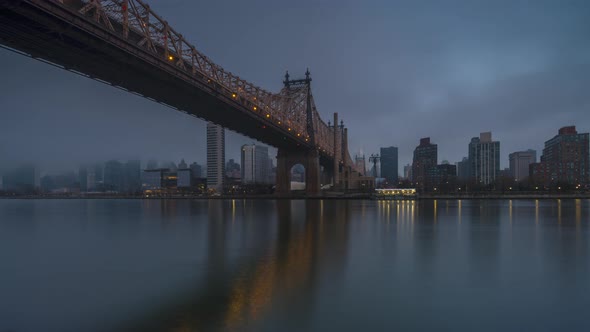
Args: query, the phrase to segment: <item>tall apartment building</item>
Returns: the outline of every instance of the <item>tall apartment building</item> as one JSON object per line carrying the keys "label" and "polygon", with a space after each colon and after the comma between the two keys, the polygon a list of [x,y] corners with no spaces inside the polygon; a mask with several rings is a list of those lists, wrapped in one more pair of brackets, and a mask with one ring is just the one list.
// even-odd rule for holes
{"label": "tall apartment building", "polygon": [[500,141],[492,141],[492,132],[485,132],[480,134],[479,138],[476,137],[472,138],[469,144],[469,159],[471,171],[470,170],[471,176],[478,183],[485,185],[493,183],[499,175],[500,171]]}
{"label": "tall apartment building", "polygon": [[220,126],[209,122],[207,125],[207,186],[219,193],[223,192],[223,188],[225,173],[225,140],[224,129]]}
{"label": "tall apartment building", "polygon": [[546,142],[543,151],[540,163],[530,164],[530,174],[535,180],[546,184],[555,183],[565,183],[578,185],[587,184],[589,181],[589,133],[577,133],[575,126],[568,126],[559,129],[558,134]]}
{"label": "tall apartment building", "polygon": [[267,147],[253,144],[251,145],[243,145],[241,149],[241,178],[243,184],[268,184],[270,179],[271,165]]}
{"label": "tall apartment building", "polygon": [[427,176],[427,171],[431,168],[437,166],[437,161],[438,157],[436,144],[432,144],[429,137],[420,139],[420,145],[415,148],[413,156],[412,173],[412,183],[413,181],[417,189],[422,191],[426,188]]}
{"label": "tall apartment building", "polygon": [[529,165],[536,162],[536,151],[531,149],[530,149],[526,151],[520,151],[514,152],[509,155],[509,162],[510,176],[517,181],[522,181],[529,177]]}

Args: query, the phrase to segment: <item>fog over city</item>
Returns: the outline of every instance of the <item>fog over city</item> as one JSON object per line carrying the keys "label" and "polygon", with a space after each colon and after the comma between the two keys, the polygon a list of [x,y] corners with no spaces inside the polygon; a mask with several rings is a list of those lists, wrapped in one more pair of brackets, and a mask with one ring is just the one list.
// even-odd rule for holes
{"label": "fog over city", "polygon": [[[337,111],[348,128],[351,156],[362,150],[368,156],[386,146],[399,146],[399,172],[409,163],[420,138],[429,136],[438,147],[439,162],[445,159],[453,163],[466,156],[469,139],[484,131],[492,131],[494,140],[501,141],[501,168],[507,167],[509,152],[531,148],[541,151],[543,142],[555,135],[561,126],[576,125],[579,132],[590,132],[590,2],[584,1],[301,1],[286,4],[268,0],[254,1],[209,1],[168,0],[147,2],[172,26],[214,61],[228,70],[270,91],[278,92],[286,69],[296,79],[309,67],[313,79],[312,86],[317,109],[327,121]],[[76,169],[79,163],[112,159],[133,159],[205,163],[205,122],[151,101],[0,48],[0,167],[5,168],[24,162],[35,162],[44,170]],[[239,158],[239,147],[254,140],[226,130],[226,160]]]}

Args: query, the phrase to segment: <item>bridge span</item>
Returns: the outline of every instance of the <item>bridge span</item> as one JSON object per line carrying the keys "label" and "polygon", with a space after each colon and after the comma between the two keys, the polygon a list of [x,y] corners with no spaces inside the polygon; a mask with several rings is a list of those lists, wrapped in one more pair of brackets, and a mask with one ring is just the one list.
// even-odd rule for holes
{"label": "bridge span", "polygon": [[322,168],[329,177],[334,189],[353,189],[369,183],[356,169],[348,150],[347,128],[338,124],[338,115],[334,113],[332,125],[322,119],[316,107],[311,88],[312,79],[308,70],[302,79],[291,79],[287,72],[279,93],[271,93],[227,71],[213,62],[188,42],[142,0],[0,0],[0,44],[17,52],[139,95],[253,138],[277,148],[277,193],[284,194],[290,190],[290,168],[300,162],[306,169],[306,191],[313,195],[320,193],[320,172]]}

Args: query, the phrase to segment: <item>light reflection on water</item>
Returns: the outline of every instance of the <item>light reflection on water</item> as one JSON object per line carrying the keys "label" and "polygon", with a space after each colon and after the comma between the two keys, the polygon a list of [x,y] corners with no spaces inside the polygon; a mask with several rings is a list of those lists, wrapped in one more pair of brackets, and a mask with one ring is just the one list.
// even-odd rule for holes
{"label": "light reflection on water", "polygon": [[585,317],[585,309],[590,302],[589,200],[423,200],[419,201],[267,200],[0,200],[0,295],[0,331],[260,331],[457,330],[461,331],[590,330],[590,323]]}

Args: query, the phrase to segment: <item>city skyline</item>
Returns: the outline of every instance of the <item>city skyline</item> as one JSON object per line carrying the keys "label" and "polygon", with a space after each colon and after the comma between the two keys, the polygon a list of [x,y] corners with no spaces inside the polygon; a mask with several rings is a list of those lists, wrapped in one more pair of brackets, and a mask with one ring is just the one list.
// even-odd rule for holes
{"label": "city skyline", "polygon": [[[308,66],[314,77],[318,108],[326,118],[336,109],[350,130],[351,155],[363,149],[367,156],[386,146],[399,146],[399,165],[409,164],[415,141],[429,135],[439,146],[440,159],[456,162],[466,155],[468,140],[481,132],[492,131],[502,146],[500,168],[507,168],[509,152],[531,149],[542,151],[543,142],[539,137],[560,127],[574,125],[584,132],[590,127],[589,97],[585,91],[590,75],[590,48],[585,41],[589,8],[584,2],[565,7],[556,2],[540,2],[534,11],[513,2],[484,5],[458,1],[454,7],[432,3],[420,5],[399,2],[377,5],[374,1],[364,4],[340,3],[336,10],[331,2],[320,4],[305,2],[287,13],[265,1],[254,4],[234,4],[227,26],[217,30],[206,29],[218,16],[207,14],[223,4],[206,4],[212,10],[196,10],[196,4],[190,4],[173,2],[150,4],[218,63],[274,92],[279,89],[284,70],[290,69],[294,76],[301,76]],[[90,161],[121,158],[176,160],[183,157],[205,164],[205,122],[144,99],[4,50],[0,50],[3,73],[0,86],[6,93],[0,106],[11,111],[0,113],[0,150],[3,165],[25,161],[47,162],[50,169],[64,166],[73,161]],[[285,19],[294,21],[306,18],[310,29],[294,35],[295,40],[283,40],[267,27]],[[227,131],[227,159],[239,159],[240,146],[255,140]],[[227,42],[225,36],[239,28],[260,38]],[[257,48],[270,52],[269,56],[247,57],[235,50]],[[470,24],[473,31],[462,31],[454,20]],[[268,18],[254,23],[247,17],[255,13]],[[407,12],[422,13],[414,20],[403,19]],[[297,43],[307,45],[303,55],[295,53]],[[367,41],[362,38],[366,33],[377,37]],[[510,24],[490,25],[500,19]],[[544,19],[551,12],[551,25]],[[349,24],[354,13],[358,22]],[[276,47],[266,48],[270,39]],[[276,155],[276,149],[269,149],[269,155]],[[310,34],[315,28],[323,33]],[[359,62],[358,58],[376,61]],[[318,29],[331,24],[331,29]]]}

